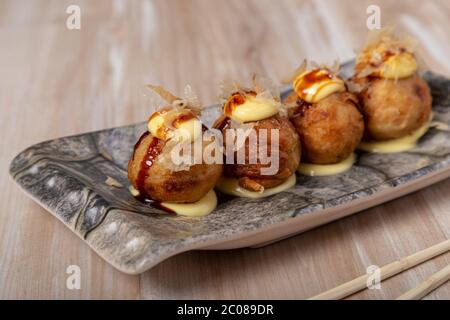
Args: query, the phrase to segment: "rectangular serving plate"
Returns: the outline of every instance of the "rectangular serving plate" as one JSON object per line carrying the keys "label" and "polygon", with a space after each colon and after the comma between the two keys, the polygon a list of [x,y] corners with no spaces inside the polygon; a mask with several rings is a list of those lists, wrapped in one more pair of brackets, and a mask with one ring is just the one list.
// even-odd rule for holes
{"label": "rectangular serving plate", "polygon": [[[236,198],[220,203],[215,211],[206,217],[192,218],[170,215],[141,203],[132,197],[128,190],[126,167],[135,142],[145,129],[145,124],[136,124],[47,141],[30,147],[15,157],[10,166],[11,176],[26,193],[60,220],[108,262],[121,271],[131,274],[139,274],[168,258],[182,252],[199,249],[227,249],[262,246],[291,236],[420,189],[450,176],[450,132],[431,128],[412,151],[393,154],[381,154],[358,153],[358,159],[352,169],[342,174],[325,177],[297,176],[297,184],[294,188],[264,199],[250,199]],[[450,125],[450,80],[432,73],[425,73],[424,77],[432,88],[434,120]],[[209,126],[218,115],[217,105],[204,110],[203,120]],[[110,186],[105,183],[107,177],[112,177],[122,184],[121,188]],[[343,65],[343,76],[349,75],[352,64]],[[284,88],[282,95],[288,94],[292,89]]]}

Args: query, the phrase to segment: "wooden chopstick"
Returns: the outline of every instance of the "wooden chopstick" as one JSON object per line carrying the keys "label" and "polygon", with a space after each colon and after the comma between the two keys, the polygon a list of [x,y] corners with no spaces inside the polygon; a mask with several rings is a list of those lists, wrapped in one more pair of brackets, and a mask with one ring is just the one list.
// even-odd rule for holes
{"label": "wooden chopstick", "polygon": [[[444,253],[450,250],[450,240],[445,241],[440,243],[399,260],[395,261],[380,268],[380,281],[384,280],[404,271]],[[366,274],[355,279],[329,290],[308,299],[309,300],[328,300],[341,299],[366,288],[367,286],[367,279],[372,275]]]}
{"label": "wooden chopstick", "polygon": [[414,288],[399,296],[396,300],[416,300],[420,299],[428,294],[446,282],[450,280],[450,264],[448,266],[435,273],[427,279]]}

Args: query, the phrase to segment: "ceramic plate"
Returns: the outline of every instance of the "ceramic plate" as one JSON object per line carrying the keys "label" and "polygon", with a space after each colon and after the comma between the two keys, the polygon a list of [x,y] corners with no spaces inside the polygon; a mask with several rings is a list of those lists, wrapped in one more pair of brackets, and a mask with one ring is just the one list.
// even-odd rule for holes
{"label": "ceramic plate", "polygon": [[[145,129],[145,123],[133,125],[57,139],[34,145],[17,155],[11,164],[10,173],[23,190],[72,230],[103,258],[121,271],[132,274],[141,273],[167,258],[181,252],[196,249],[227,249],[250,246],[260,246],[290,236],[419,189],[450,176],[450,132],[433,128],[422,138],[416,148],[408,152],[387,155],[359,153],[355,166],[349,172],[327,177],[312,177],[298,176],[296,187],[265,199],[251,199],[235,198],[222,201],[214,212],[206,217],[190,218],[172,215],[144,205],[133,198],[129,192],[126,169],[134,144]],[[425,77],[432,89],[435,120],[450,124],[450,80],[431,73],[425,73]],[[205,110],[204,119],[208,126],[217,116],[218,108],[212,107]],[[122,188],[105,184],[106,177],[112,177],[122,184]],[[343,66],[344,75],[349,72],[351,64]]]}

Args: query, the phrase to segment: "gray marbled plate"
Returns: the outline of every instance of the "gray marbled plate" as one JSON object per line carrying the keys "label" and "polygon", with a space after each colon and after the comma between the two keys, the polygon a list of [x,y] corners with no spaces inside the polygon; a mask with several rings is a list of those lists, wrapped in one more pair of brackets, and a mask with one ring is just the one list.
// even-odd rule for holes
{"label": "gray marbled plate", "polygon": [[[92,247],[100,256],[123,272],[135,274],[143,272],[165,259],[180,252],[196,249],[224,249],[259,244],[276,240],[341,217],[362,209],[388,200],[442,179],[450,176],[450,132],[430,129],[415,149],[404,153],[382,155],[361,153],[355,166],[349,172],[329,177],[298,177],[297,187],[265,199],[248,199],[236,198],[222,202],[211,215],[200,218],[191,218],[169,215],[154,208],[143,205],[132,197],[128,190],[126,167],[135,142],[144,130],[146,124],[138,124],[52,140],[34,145],[19,154],[10,165],[10,173],[15,181],[31,196]],[[427,72],[424,76],[431,86],[434,102],[433,108],[436,120],[450,124],[450,80]],[[205,123],[210,124],[217,115],[217,108],[211,107],[205,111]],[[108,186],[104,181],[110,176],[123,184],[123,188]],[[346,64],[343,71],[345,76],[351,66]],[[425,184],[426,177],[430,177]]]}

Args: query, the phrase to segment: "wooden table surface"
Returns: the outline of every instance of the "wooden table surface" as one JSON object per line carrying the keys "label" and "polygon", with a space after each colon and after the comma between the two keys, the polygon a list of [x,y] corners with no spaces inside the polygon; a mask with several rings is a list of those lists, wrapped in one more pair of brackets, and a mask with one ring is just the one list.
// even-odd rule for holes
{"label": "wooden table surface", "polygon": [[[354,50],[361,46],[367,34],[366,9],[369,4],[380,5],[383,25],[394,24],[418,38],[423,46],[421,52],[429,69],[450,76],[450,48],[449,33],[450,1],[374,1],[331,0],[305,1],[246,0],[90,1],[56,1],[0,0],[0,127],[2,131],[0,165],[0,298],[115,298],[175,299],[180,298],[306,298],[363,274],[369,265],[382,265],[450,238],[450,179],[413,194],[263,248],[215,252],[190,252],[171,258],[140,276],[125,275],[108,265],[72,232],[24,194],[8,177],[8,166],[14,155],[28,146],[43,140],[142,121],[148,117],[150,110],[139,97],[143,83],[158,83],[178,93],[187,83],[191,84],[205,104],[215,103],[220,80],[228,77],[241,81],[247,81],[253,73],[266,73],[278,81],[286,76],[304,57],[319,62],[345,61],[354,57]],[[450,253],[432,260],[382,283],[381,290],[365,290],[349,298],[394,298],[450,263]],[[75,3],[81,7],[81,30],[66,29],[66,7]],[[66,267],[77,264],[81,269],[81,290],[66,289]],[[426,297],[427,299],[450,298],[450,282]]]}

